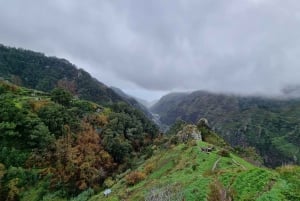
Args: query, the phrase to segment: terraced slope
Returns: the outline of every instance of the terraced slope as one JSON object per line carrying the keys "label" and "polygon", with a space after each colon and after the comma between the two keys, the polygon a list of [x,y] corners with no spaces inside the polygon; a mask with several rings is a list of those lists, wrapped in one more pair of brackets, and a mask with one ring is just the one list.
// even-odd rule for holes
{"label": "terraced slope", "polygon": [[[217,149],[210,153],[201,152],[200,148],[203,147],[213,146],[205,142],[198,142],[196,143],[181,144],[166,150],[158,151],[155,155],[135,170],[147,175],[145,179],[133,185],[126,184],[126,177],[124,174],[112,187],[112,193],[107,198],[101,193],[91,198],[89,201],[98,201],[102,200],[113,201],[126,200],[130,201],[139,200],[163,200],[162,195],[168,195],[171,200],[183,200],[187,201],[204,200],[256,200],[265,201],[270,200],[274,201],[278,200],[300,200],[300,187],[300,168],[296,166],[289,166],[280,168],[276,171],[264,168],[259,168],[254,166],[235,155],[230,153],[228,157],[220,156]],[[149,172],[149,167],[154,168]]]}

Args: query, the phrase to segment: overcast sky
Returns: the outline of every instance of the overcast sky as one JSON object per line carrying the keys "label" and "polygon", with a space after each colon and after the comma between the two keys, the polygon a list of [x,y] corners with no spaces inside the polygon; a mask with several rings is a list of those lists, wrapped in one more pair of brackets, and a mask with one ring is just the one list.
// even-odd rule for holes
{"label": "overcast sky", "polygon": [[0,43],[7,45],[43,52],[47,55],[66,58],[77,66],[86,70],[99,80],[110,86],[116,86],[133,95],[150,100],[156,99],[163,94],[172,91],[189,91],[199,89],[220,92],[226,92],[250,94],[254,93],[277,94],[283,86],[289,85],[300,84],[300,0],[165,0],[161,1],[121,0],[86,0],[82,1],[70,0],[0,0]]}

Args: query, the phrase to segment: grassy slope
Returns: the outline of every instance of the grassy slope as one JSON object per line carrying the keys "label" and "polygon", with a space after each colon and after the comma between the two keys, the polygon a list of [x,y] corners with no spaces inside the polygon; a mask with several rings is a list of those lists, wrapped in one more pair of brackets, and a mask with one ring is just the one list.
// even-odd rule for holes
{"label": "grassy slope", "polygon": [[146,164],[155,164],[153,172],[148,175],[146,179],[133,186],[126,185],[125,178],[120,179],[112,188],[112,194],[106,198],[101,193],[93,197],[88,201],[96,201],[105,200],[109,201],[128,200],[144,200],[145,196],[151,189],[163,186],[171,185],[180,186],[186,201],[206,200],[210,191],[210,184],[217,180],[222,183],[223,187],[230,190],[234,196],[234,200],[258,200],[262,201],[267,200],[298,200],[299,196],[299,167],[292,167],[282,168],[277,171],[255,167],[242,159],[232,154],[228,157],[221,157],[214,171],[211,170],[215,163],[220,157],[216,150],[209,154],[201,152],[199,148],[209,146],[204,142],[198,142],[197,146],[192,146],[181,144],[167,150],[159,151],[151,158],[138,168],[141,172]]}

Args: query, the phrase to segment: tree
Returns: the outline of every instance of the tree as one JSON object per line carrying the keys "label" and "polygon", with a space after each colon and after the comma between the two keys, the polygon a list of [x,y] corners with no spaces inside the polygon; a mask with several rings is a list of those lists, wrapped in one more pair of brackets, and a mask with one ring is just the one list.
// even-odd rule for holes
{"label": "tree", "polygon": [[[0,163],[0,193],[1,195],[2,188],[2,179],[6,173],[6,169],[4,165],[5,164]],[[1,196],[0,197],[1,199]]]}
{"label": "tree", "polygon": [[[52,155],[50,161],[54,162],[51,170],[53,174],[52,182],[54,186],[69,191],[67,192],[81,191],[91,187],[94,187],[102,183],[112,170],[115,165],[111,156],[103,148],[101,144],[100,137],[90,124],[83,122],[81,125],[82,129],[76,139],[69,133],[59,138],[55,144],[55,151]],[[45,161],[46,165],[49,161]]]}
{"label": "tree", "polygon": [[76,128],[78,127],[79,123],[75,116],[64,107],[60,105],[56,104],[48,104],[48,105],[42,108],[38,111],[38,115],[42,120],[48,128],[51,133],[55,134],[56,137],[62,136],[64,133],[64,126],[67,125],[71,127],[71,129]]}
{"label": "tree", "polygon": [[56,88],[52,90],[51,95],[51,100],[64,106],[69,106],[72,99],[72,95],[68,92],[65,90],[61,88]]}
{"label": "tree", "polygon": [[76,157],[72,159],[74,163],[76,163],[79,169],[80,169],[79,180],[77,183],[78,188],[82,190],[87,188],[92,187],[101,181],[102,183],[114,165],[112,158],[103,148],[100,143],[100,137],[92,127],[86,123],[82,124],[83,129],[79,135],[76,141],[76,146],[72,149]]}
{"label": "tree", "polygon": [[42,121],[38,117],[38,116],[32,113],[26,108],[18,107],[8,98],[0,99],[0,134],[1,132],[0,138],[1,142],[0,143],[0,147],[6,146],[15,147],[18,149],[30,149],[44,147],[51,142],[52,138],[51,134],[50,134],[48,129]]}
{"label": "tree", "polygon": [[70,81],[66,79],[60,79],[62,80],[58,80],[57,85],[58,87],[66,90],[72,94],[74,94],[72,95],[76,94],[76,84],[74,80]]}
{"label": "tree", "polygon": [[112,136],[114,135],[106,135],[103,140],[104,141],[103,143],[105,147],[105,148],[118,164],[123,163],[125,160],[125,158],[129,157],[132,152],[132,147],[129,141],[123,138],[121,137],[123,136],[118,135],[114,137]]}

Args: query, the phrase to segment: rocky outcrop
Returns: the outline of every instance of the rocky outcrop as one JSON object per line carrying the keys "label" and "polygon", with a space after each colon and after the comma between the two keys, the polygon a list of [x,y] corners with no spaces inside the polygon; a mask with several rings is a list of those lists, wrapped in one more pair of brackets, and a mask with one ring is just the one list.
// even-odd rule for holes
{"label": "rocky outcrop", "polygon": [[207,119],[206,118],[202,118],[198,120],[197,125],[198,127],[202,127],[209,128],[209,124]]}
{"label": "rocky outcrop", "polygon": [[177,135],[182,142],[187,142],[189,140],[198,140],[202,141],[202,137],[201,133],[198,129],[197,126],[189,124],[185,126],[184,127],[181,131],[180,130],[177,134]]}

